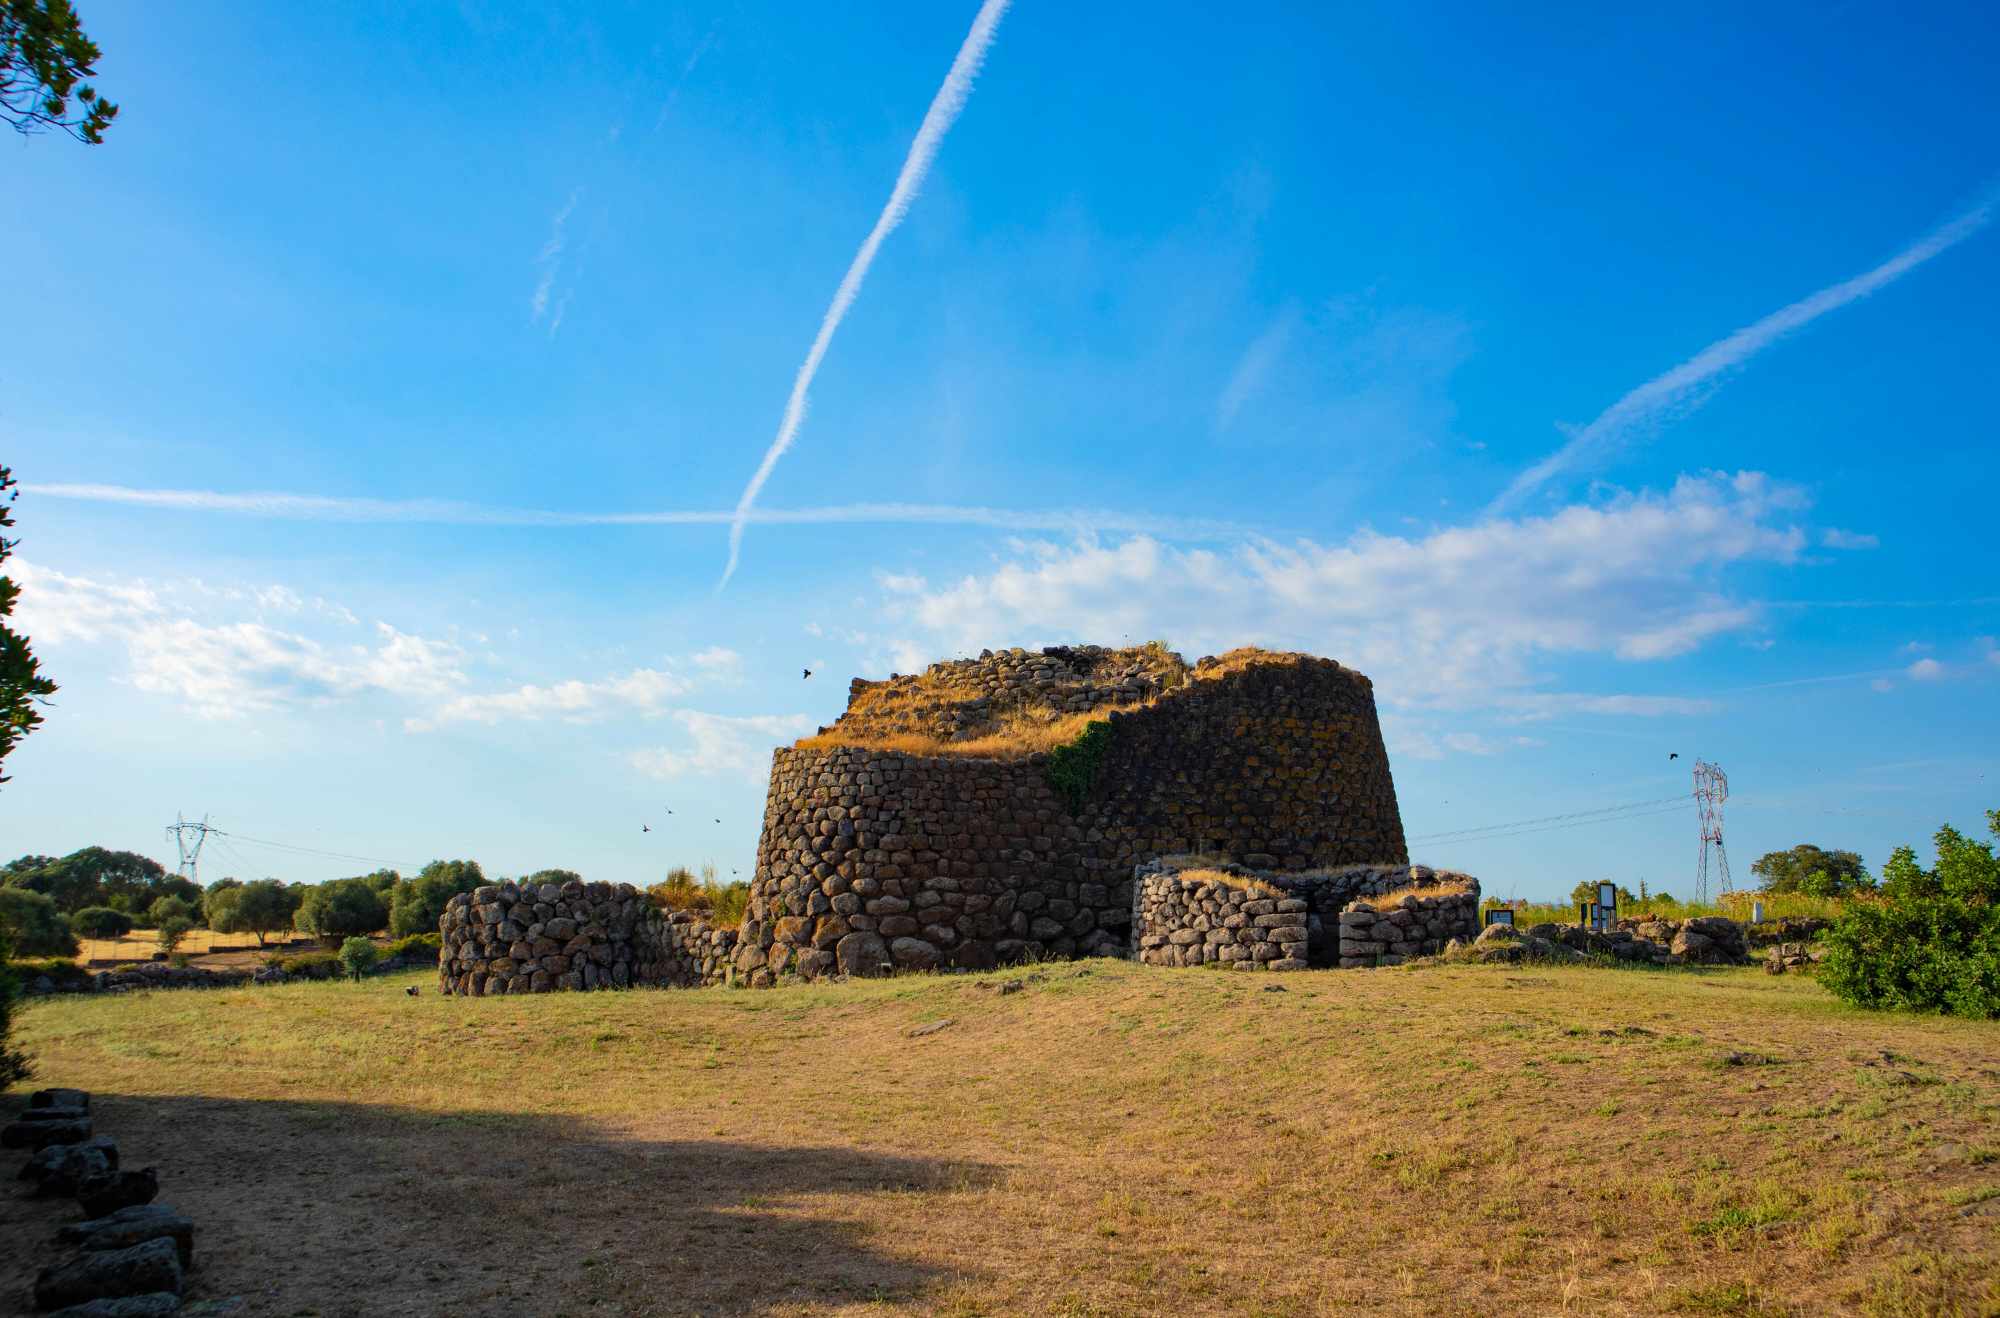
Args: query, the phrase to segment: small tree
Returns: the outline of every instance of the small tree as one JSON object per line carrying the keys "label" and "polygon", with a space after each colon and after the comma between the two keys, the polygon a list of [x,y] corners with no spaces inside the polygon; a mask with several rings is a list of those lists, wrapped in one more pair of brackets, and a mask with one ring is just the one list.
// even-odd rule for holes
{"label": "small tree", "polygon": [[[43,722],[38,707],[58,690],[54,682],[42,676],[26,639],[5,624],[18,598],[19,588],[9,577],[0,574],[0,763],[20,740]],[[10,11],[16,7],[10,0],[0,4],[0,106],[5,104],[17,46],[10,38]],[[14,524],[10,505],[16,483],[9,469],[0,465],[0,564],[12,553],[15,542],[5,537],[5,530]]]}
{"label": "small tree", "polygon": [[24,1053],[10,1046],[12,1014],[19,990],[18,980],[9,963],[14,952],[4,928],[0,928],[0,1092],[30,1078],[33,1073],[32,1065]]}
{"label": "small tree", "polygon": [[313,934],[332,946],[345,937],[371,934],[384,928],[388,920],[387,909],[369,878],[350,878],[331,881],[306,889],[294,918],[295,926],[302,931]]}
{"label": "small tree", "polygon": [[268,934],[292,928],[306,889],[289,887],[275,879],[268,878],[244,884],[236,893],[227,916],[230,932],[252,932],[262,947]]}
{"label": "small tree", "polygon": [[147,919],[156,928],[164,927],[168,923],[178,920],[185,921],[192,927],[195,921],[196,909],[192,904],[179,896],[163,896],[151,903],[146,912]]}
{"label": "small tree", "polygon": [[120,939],[132,930],[133,922],[130,916],[107,907],[85,907],[69,917],[70,924],[74,933],[88,939]]}
{"label": "small tree", "polygon": [[1764,891],[1773,894],[1800,892],[1819,897],[1839,897],[1873,886],[1873,880],[1857,852],[1836,850],[1828,851],[1811,844],[1800,844],[1788,850],[1766,853],[1751,864],[1751,872],[1759,877]]}
{"label": "small tree", "polygon": [[398,884],[391,899],[388,929],[394,938],[436,931],[445,906],[454,894],[471,891],[487,881],[477,861],[440,861],[431,862],[413,879]]}
{"label": "small tree", "polygon": [[157,943],[160,950],[170,956],[177,952],[182,941],[194,926],[192,920],[183,916],[174,916],[160,923],[157,932]]}
{"label": "small tree", "polygon": [[50,898],[27,889],[0,886],[0,929],[7,930],[19,956],[74,956],[79,949],[67,918],[58,911],[56,905]]}
{"label": "small tree", "polygon": [[338,956],[342,965],[356,983],[360,982],[364,973],[375,965],[378,959],[378,952],[374,944],[365,937],[356,936],[347,938],[340,946]]}
{"label": "small tree", "polygon": [[[101,144],[103,133],[118,113],[118,106],[102,98],[84,79],[93,76],[101,51],[88,37],[70,0],[0,0],[0,116],[23,134],[54,127],[87,144]],[[74,114],[69,107],[72,95],[78,106]]]}

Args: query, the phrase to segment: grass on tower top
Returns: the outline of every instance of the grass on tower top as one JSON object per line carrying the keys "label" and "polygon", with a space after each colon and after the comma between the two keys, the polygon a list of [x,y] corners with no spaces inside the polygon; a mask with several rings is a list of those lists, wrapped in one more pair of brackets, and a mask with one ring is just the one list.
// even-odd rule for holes
{"label": "grass on tower top", "polygon": [[796,749],[864,748],[924,756],[1017,759],[1045,753],[1076,741],[1092,722],[1149,707],[1190,682],[1218,679],[1259,665],[1296,663],[1311,656],[1243,647],[1189,664],[1159,641],[1109,652],[1098,662],[1104,668],[1132,662],[1143,662],[1162,670],[1162,688],[1144,699],[1103,705],[1089,711],[1066,712],[1029,704],[1000,709],[976,735],[947,738],[909,727],[943,707],[968,704],[986,697],[986,690],[966,679],[966,661],[943,661],[922,672],[864,686],[851,696],[847,709],[833,726],[793,743]]}

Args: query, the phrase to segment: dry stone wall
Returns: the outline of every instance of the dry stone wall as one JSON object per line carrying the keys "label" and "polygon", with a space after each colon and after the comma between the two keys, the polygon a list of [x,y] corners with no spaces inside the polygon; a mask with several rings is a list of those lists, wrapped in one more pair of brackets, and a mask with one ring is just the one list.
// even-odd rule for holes
{"label": "dry stone wall", "polygon": [[1472,940],[1479,936],[1479,887],[1477,882],[1458,875],[1439,876],[1455,887],[1433,896],[1410,892],[1386,903],[1365,900],[1354,901],[1338,915],[1338,965],[1344,968],[1399,964],[1413,957],[1440,954],[1453,939]]}
{"label": "dry stone wall", "polygon": [[1110,712],[1108,740],[1084,790],[1072,801],[1051,788],[1048,755],[1009,759],[914,754],[854,745],[825,745],[776,751],[750,904],[734,960],[740,978],[761,985],[788,971],[811,976],[951,965],[982,968],[1010,958],[1127,952],[1137,863],[1174,853],[1217,852],[1252,866],[1297,869],[1366,863],[1407,865],[1403,833],[1369,680],[1331,661],[1304,656],[1275,657],[1194,676],[1141,708]]}
{"label": "dry stone wall", "polygon": [[[1367,899],[1408,889],[1440,888],[1453,895],[1446,902],[1457,918],[1457,895],[1469,891],[1472,931],[1476,935],[1478,883],[1468,875],[1421,866],[1351,866],[1295,873],[1255,869],[1232,863],[1215,864],[1167,858],[1139,866],[1135,874],[1133,922],[1137,959],[1149,964],[1182,965],[1213,961],[1239,961],[1241,956],[1189,955],[1171,949],[1231,941],[1214,936],[1215,929],[1236,930],[1238,943],[1262,943],[1257,926],[1301,926],[1304,939],[1281,936],[1267,940],[1288,946],[1282,954],[1252,954],[1274,970],[1340,965],[1343,912]],[[1268,909],[1235,900],[1219,921],[1210,904],[1231,900],[1208,887],[1259,891],[1274,902]],[[1191,930],[1204,934],[1200,939],[1173,936]],[[1246,922],[1229,922],[1238,912],[1253,917]],[[1247,922],[1252,932],[1247,940],[1241,932]]]}
{"label": "dry stone wall", "polygon": [[440,921],[439,989],[446,993],[477,995],[649,986],[696,987],[727,982],[738,932],[717,929],[685,913],[662,913],[633,885],[572,881],[564,883],[487,885],[452,897]]}
{"label": "dry stone wall", "polygon": [[1137,938],[1139,960],[1150,965],[1185,966],[1220,963],[1238,970],[1294,970],[1307,968],[1307,902],[1264,884],[1218,876],[1202,877],[1158,872],[1139,878]]}

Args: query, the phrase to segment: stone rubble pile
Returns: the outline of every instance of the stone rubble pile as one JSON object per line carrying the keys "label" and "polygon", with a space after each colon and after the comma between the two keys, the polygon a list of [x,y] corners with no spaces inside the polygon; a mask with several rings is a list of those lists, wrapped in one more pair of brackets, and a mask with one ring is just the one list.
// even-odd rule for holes
{"label": "stone rubble pile", "polygon": [[1748,963],[1742,927],[1725,917],[1708,916],[1682,921],[1648,920],[1623,922],[1612,931],[1593,931],[1578,925],[1538,924],[1524,930],[1501,924],[1489,925],[1473,939],[1457,939],[1444,950],[1446,960],[1489,961],[1582,961],[1596,957],[1659,965],[1739,965]]}
{"label": "stone rubble pile", "polygon": [[1260,882],[1224,876],[1201,877],[1162,874],[1149,876],[1140,884],[1137,957],[1147,965],[1185,966],[1219,963],[1241,970],[1299,971],[1307,968],[1308,902]]}
{"label": "stone rubble pile", "polygon": [[1770,945],[1766,952],[1765,970],[1771,974],[1783,974],[1789,971],[1800,971],[1809,972],[1825,959],[1825,950],[1804,942],[1792,943],[1778,943]]}
{"label": "stone rubble pile", "polygon": [[88,1219],[60,1227],[55,1242],[70,1251],[40,1271],[33,1288],[33,1307],[65,1318],[143,1318],[180,1312],[187,1268],[193,1263],[193,1223],[170,1207],[152,1202],[159,1189],[156,1169],[134,1171],[120,1169],[117,1144],[108,1136],[93,1133],[88,1092],[57,1088],[31,1093],[28,1107],[0,1131],[0,1146],[34,1150],[17,1175],[37,1198],[73,1198]]}

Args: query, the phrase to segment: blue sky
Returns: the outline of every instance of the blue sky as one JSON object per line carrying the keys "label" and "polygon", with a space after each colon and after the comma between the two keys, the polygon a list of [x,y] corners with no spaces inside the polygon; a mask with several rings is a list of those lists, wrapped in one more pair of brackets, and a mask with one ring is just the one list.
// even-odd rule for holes
{"label": "blue sky", "polygon": [[2000,328],[2000,102],[1991,7],[1682,7],[1641,16],[1588,7],[1271,6],[1218,19],[1212,5],[1008,7],[901,223],[884,237],[810,384],[810,410],[759,493],[726,588],[729,521],[778,430],[806,355],[974,26],[977,4],[777,5],[153,7],[94,0],[83,11],[122,116],[101,149],[52,138],[0,142],[12,183],[0,219],[18,328],[1,372],[0,455],[19,476],[21,617],[62,693],[0,787],[0,825],[12,854],[102,843],[163,853],[161,827],[182,810],[236,833],[206,871],[315,880],[366,867],[243,838],[411,864],[442,854],[644,883],[679,861],[750,873],[769,748],[836,716],[847,682],[990,645],[1165,638],[1192,656],[1254,642],[1328,653],[1376,679],[1413,852],[1525,897],[1607,875],[1685,894],[1697,849],[1691,808],[1503,837],[1435,834],[1674,796],[1697,755],[1729,770],[1732,859],[1807,840],[1884,856],[1999,803],[2000,597],[1990,519]]}

